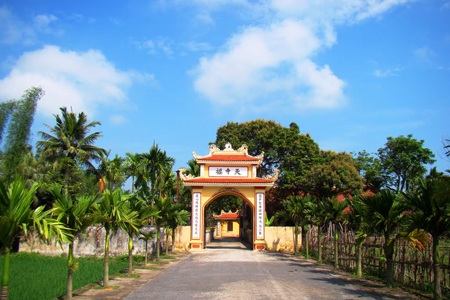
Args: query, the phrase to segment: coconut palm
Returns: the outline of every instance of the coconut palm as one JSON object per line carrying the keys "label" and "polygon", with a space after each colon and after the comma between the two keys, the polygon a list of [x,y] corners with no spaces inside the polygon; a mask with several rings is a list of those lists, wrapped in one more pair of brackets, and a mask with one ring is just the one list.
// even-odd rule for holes
{"label": "coconut palm", "polygon": [[54,186],[50,188],[50,192],[55,200],[52,211],[53,215],[55,216],[57,221],[61,222],[66,227],[71,230],[72,237],[68,238],[68,273],[67,292],[66,296],[68,300],[72,299],[72,280],[73,272],[77,266],[74,261],[74,242],[75,236],[83,232],[87,227],[92,225],[96,222],[93,213],[94,204],[99,200],[98,195],[95,195],[87,197],[78,197],[74,199],[65,192],[62,192],[60,186]]}
{"label": "coconut palm", "polygon": [[386,261],[386,282],[388,286],[394,286],[393,271],[393,256],[395,240],[400,236],[396,235],[396,231],[402,223],[404,219],[404,213],[405,207],[403,203],[399,201],[398,197],[394,192],[387,190],[382,190],[379,194],[368,196],[361,196],[360,199],[364,207],[364,220],[363,231],[369,234],[381,234],[384,238],[384,242],[383,249]]}
{"label": "coconut palm", "polygon": [[281,202],[285,209],[276,213],[277,217],[281,217],[285,219],[294,223],[294,229],[295,233],[294,238],[294,254],[297,255],[298,253],[298,236],[300,233],[300,229],[305,218],[306,214],[306,204],[312,200],[311,196],[306,196],[294,195],[296,196],[291,196],[287,199]]}
{"label": "coconut palm", "polygon": [[442,299],[442,293],[440,283],[440,267],[439,244],[440,238],[445,234],[450,232],[450,219],[448,213],[450,209],[450,185],[449,177],[442,177],[435,179],[419,180],[417,193],[403,193],[403,198],[408,209],[408,213],[406,216],[406,229],[408,233],[418,229],[424,230],[432,236],[433,244],[432,248],[433,254],[434,291],[434,299]]}
{"label": "coconut palm", "polygon": [[131,277],[132,275],[132,259],[133,239],[133,235],[138,233],[141,228],[148,224],[148,219],[158,214],[158,211],[156,207],[149,206],[142,198],[132,195],[126,199],[125,207],[129,210],[136,213],[136,216],[133,223],[122,223],[121,228],[128,233],[128,261],[129,265],[128,272],[128,276]]}
{"label": "coconut palm", "polygon": [[55,115],[56,123],[54,127],[44,124],[49,129],[50,133],[40,131],[39,134],[43,140],[36,142],[42,157],[50,161],[55,162],[62,160],[68,165],[65,169],[64,180],[66,189],[73,168],[76,164],[80,164],[90,168],[94,168],[92,162],[93,161],[101,162],[101,154],[107,154],[104,149],[94,146],[94,142],[101,136],[100,132],[89,133],[92,129],[101,123],[97,121],[87,123],[87,116],[82,112],[77,115],[72,112],[68,112],[66,107],[61,107],[61,115]]}
{"label": "coconut palm", "polygon": [[33,184],[30,189],[26,189],[24,181],[16,180],[7,188],[0,182],[0,248],[4,255],[4,262],[2,275],[0,299],[8,299],[8,292],[10,264],[10,252],[14,239],[23,233],[26,234],[29,229],[33,229],[37,230],[40,236],[48,240],[54,235],[60,241],[68,241],[72,236],[64,225],[56,220],[49,217],[50,211],[45,211],[43,205],[33,210],[31,207],[33,203],[34,196],[38,188],[38,184]]}
{"label": "coconut palm", "polygon": [[344,211],[348,206],[348,200],[344,199],[340,201],[335,197],[331,198],[333,199],[323,200],[328,204],[328,211],[329,215],[328,218],[330,222],[334,225],[334,244],[335,258],[334,267],[337,269],[339,266],[339,250],[338,246],[339,242],[338,239],[339,237],[338,232],[339,232],[338,228],[340,224],[344,221]]}
{"label": "coconut palm", "polygon": [[98,223],[103,225],[105,229],[105,238],[104,261],[104,269],[103,286],[107,287],[109,283],[109,251],[110,235],[125,224],[132,226],[136,223],[137,212],[133,211],[128,207],[126,207],[126,198],[123,194],[121,189],[118,189],[113,192],[109,190],[104,191],[99,202],[94,205],[96,219]]}
{"label": "coconut palm", "polygon": [[161,228],[167,223],[168,219],[169,216],[173,207],[173,201],[171,198],[165,197],[159,197],[155,199],[154,203],[154,207],[156,207],[158,211],[158,212],[157,216],[156,214],[154,220],[156,227],[156,233],[157,237],[156,246],[156,260],[160,259],[161,236]]}

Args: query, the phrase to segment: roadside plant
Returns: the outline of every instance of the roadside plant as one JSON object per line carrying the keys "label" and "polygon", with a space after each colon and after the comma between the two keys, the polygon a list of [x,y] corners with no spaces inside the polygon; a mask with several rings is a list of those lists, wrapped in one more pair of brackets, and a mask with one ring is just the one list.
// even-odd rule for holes
{"label": "roadside plant", "polygon": [[68,263],[67,261],[68,270],[66,300],[72,300],[72,288],[73,272],[78,268],[78,264],[74,260],[74,240],[76,236],[84,231],[88,227],[96,223],[93,213],[93,205],[99,200],[98,195],[96,195],[85,197],[78,197],[74,199],[67,193],[62,191],[61,186],[54,186],[50,188],[50,192],[54,198],[55,202],[53,204],[52,213],[56,220],[62,223],[65,227],[69,229],[72,235],[67,238],[69,244],[68,247]]}
{"label": "roadside plant", "polygon": [[27,234],[28,230],[34,229],[39,233],[40,237],[48,241],[53,237],[61,242],[70,240],[73,236],[62,223],[50,217],[50,211],[44,210],[44,206],[40,206],[34,210],[32,207],[34,196],[39,186],[36,182],[30,189],[26,189],[24,181],[17,179],[7,187],[0,181],[0,243],[1,251],[5,253],[1,284],[1,290],[0,299],[4,300],[8,299],[8,290],[10,273],[10,254],[14,238],[18,237],[22,234]]}

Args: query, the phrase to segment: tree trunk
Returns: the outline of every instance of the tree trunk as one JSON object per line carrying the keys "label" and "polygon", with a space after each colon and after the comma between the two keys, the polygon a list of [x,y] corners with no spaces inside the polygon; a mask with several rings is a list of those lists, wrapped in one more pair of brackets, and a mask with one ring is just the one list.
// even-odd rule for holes
{"label": "tree trunk", "polygon": [[318,228],[318,258],[317,262],[320,263],[322,263],[322,235],[319,225]]}
{"label": "tree trunk", "polygon": [[309,259],[309,234],[308,236],[309,230],[307,230],[305,236],[305,241],[306,255],[306,259]]}
{"label": "tree trunk", "polygon": [[169,229],[166,225],[165,232],[165,241],[166,239],[165,248],[165,253],[166,257],[168,255],[169,241],[169,236],[168,231]]}
{"label": "tree trunk", "polygon": [[296,224],[295,223],[294,232],[295,230],[294,235],[294,255],[297,255],[298,253],[298,233],[299,235],[298,225]]}
{"label": "tree trunk", "polygon": [[3,265],[2,280],[2,285],[0,297],[1,300],[7,300],[8,298],[9,277],[10,267],[10,247],[6,247],[5,252]]}
{"label": "tree trunk", "polygon": [[392,242],[388,247],[389,237],[390,236],[385,236],[385,243],[384,248],[386,260],[386,283],[388,287],[393,287],[394,285],[393,270],[393,250],[394,242]]}
{"label": "tree trunk", "polygon": [[104,270],[103,287],[108,287],[109,283],[109,252],[110,234],[110,230],[108,229],[105,234],[105,240],[104,259]]}
{"label": "tree trunk", "polygon": [[133,244],[132,235],[133,234],[129,235],[128,248],[128,277],[132,278],[132,270],[133,272],[132,265],[132,252]]}
{"label": "tree trunk", "polygon": [[357,274],[356,274],[358,278],[361,278],[362,276],[362,246],[363,240],[357,242]]}
{"label": "tree trunk", "polygon": [[148,240],[145,240],[145,248],[144,263],[144,268],[146,268],[148,260]]}
{"label": "tree trunk", "polygon": [[175,251],[175,229],[176,228],[172,229],[172,244],[171,253],[174,253]]}
{"label": "tree trunk", "polygon": [[335,224],[334,233],[334,241],[335,259],[334,268],[337,269],[339,268],[339,257],[338,240],[338,228],[337,224]]}
{"label": "tree trunk", "polygon": [[160,230],[160,226],[158,225],[156,225],[156,231],[157,229],[156,236],[157,234],[156,249],[156,260],[159,261],[160,259],[160,241],[161,237]]}
{"label": "tree trunk", "polygon": [[442,299],[442,295],[440,281],[440,256],[439,241],[439,237],[437,236],[433,236],[433,263],[434,283],[434,292],[433,290],[434,295],[434,299]]}
{"label": "tree trunk", "polygon": [[68,272],[67,283],[66,300],[72,300],[72,282],[74,266],[73,252],[73,248],[74,246],[73,241],[69,243],[68,256]]}

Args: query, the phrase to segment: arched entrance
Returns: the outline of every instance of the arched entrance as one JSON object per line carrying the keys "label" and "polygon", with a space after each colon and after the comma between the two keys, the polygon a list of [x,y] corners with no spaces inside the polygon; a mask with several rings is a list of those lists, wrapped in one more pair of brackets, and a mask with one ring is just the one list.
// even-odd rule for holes
{"label": "arched entrance", "polygon": [[277,178],[278,171],[274,169],[275,175],[269,175],[263,178],[256,177],[257,169],[262,162],[264,152],[256,157],[248,155],[248,148],[245,144],[237,150],[232,149],[231,145],[227,144],[224,150],[220,150],[214,145],[210,145],[210,153],[205,156],[199,156],[194,153],[194,157],[197,163],[200,167],[200,177],[194,177],[190,175],[185,176],[183,168],[180,171],[180,176],[185,186],[192,190],[191,238],[190,246],[192,250],[203,250],[205,246],[204,235],[203,233],[205,229],[204,218],[205,207],[212,201],[224,195],[233,195],[243,199],[252,208],[253,220],[253,240],[253,250],[263,250],[265,247],[265,194],[274,184]]}

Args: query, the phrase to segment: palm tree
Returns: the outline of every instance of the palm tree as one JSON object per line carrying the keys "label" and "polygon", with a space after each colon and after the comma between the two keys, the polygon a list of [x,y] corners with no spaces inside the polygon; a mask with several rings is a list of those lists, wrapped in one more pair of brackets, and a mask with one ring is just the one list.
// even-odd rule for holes
{"label": "palm tree", "polygon": [[167,197],[159,197],[155,199],[154,203],[154,207],[158,210],[158,214],[156,214],[154,220],[156,227],[156,233],[157,237],[156,246],[156,260],[160,259],[161,236],[161,227],[162,227],[167,224],[166,223],[172,209],[172,203],[173,205],[172,199],[171,199]]}
{"label": "palm tree", "polygon": [[357,257],[357,265],[356,276],[360,278],[362,275],[362,245],[367,235],[361,231],[364,220],[364,207],[362,203],[358,197],[352,199],[348,199],[349,205],[349,209],[345,216],[345,222],[351,226],[352,226],[355,232],[355,236]]}
{"label": "palm tree", "polygon": [[5,253],[2,277],[0,299],[8,299],[9,274],[10,270],[10,252],[14,238],[19,236],[22,233],[27,233],[28,229],[35,228],[43,239],[50,240],[51,236],[55,236],[59,242],[68,241],[72,236],[64,225],[56,220],[49,217],[50,211],[44,211],[44,205],[34,209],[31,208],[35,194],[39,186],[37,183],[33,184],[30,189],[26,189],[24,181],[16,180],[7,188],[0,182],[0,250]]}
{"label": "palm tree", "polygon": [[123,195],[121,189],[118,189],[113,192],[109,190],[104,191],[100,201],[94,205],[96,218],[98,223],[103,225],[105,229],[105,239],[104,262],[104,269],[103,286],[107,287],[109,283],[109,268],[108,264],[109,256],[109,249],[110,235],[125,224],[130,224],[130,226],[134,226],[135,220],[137,216],[137,212],[132,211],[129,208],[125,207],[126,199]]}
{"label": "palm tree", "polygon": [[111,150],[109,150],[106,155],[102,154],[100,155],[101,159],[101,162],[98,167],[98,172],[106,182],[106,186],[109,190],[113,191],[121,187],[124,183],[126,179],[124,163],[124,159],[120,157],[116,154],[114,158],[110,161],[109,157]]}
{"label": "palm tree", "polygon": [[143,199],[139,197],[135,197],[135,195],[131,195],[126,201],[125,206],[129,211],[136,213],[133,223],[122,223],[121,228],[128,233],[128,261],[129,265],[128,272],[128,276],[131,277],[132,275],[132,264],[133,234],[138,234],[141,228],[148,224],[149,218],[154,216],[158,214],[158,211],[156,207],[149,206]]}
{"label": "palm tree", "polygon": [[130,152],[126,152],[125,167],[125,173],[127,177],[127,180],[130,176],[132,179],[132,193],[136,192],[135,191],[135,177],[137,176],[139,168],[139,163],[140,155],[136,153],[134,154]]}
{"label": "palm tree", "polygon": [[338,237],[339,239],[338,232],[338,227],[344,220],[344,211],[348,206],[348,202],[345,198],[340,202],[335,196],[330,200],[324,200],[325,202],[329,201],[329,210],[328,208],[329,217],[328,217],[334,226],[334,242],[335,258],[334,267],[337,269],[339,266],[339,258]]}
{"label": "palm tree", "polygon": [[304,196],[296,195],[294,196],[290,196],[287,200],[282,201],[282,206],[283,204],[285,210],[276,212],[276,215],[290,221],[294,222],[294,229],[295,233],[294,238],[294,254],[297,255],[298,253],[298,236],[300,233],[300,229],[303,221],[304,221],[306,214],[306,203],[311,202],[311,196]]}
{"label": "palm tree", "polygon": [[57,221],[61,222],[66,227],[71,230],[72,237],[68,239],[69,244],[68,251],[68,266],[67,299],[72,299],[72,280],[73,272],[76,268],[76,264],[74,262],[74,242],[75,236],[81,233],[89,226],[95,224],[95,219],[93,215],[93,206],[98,200],[98,195],[86,197],[79,197],[75,199],[69,196],[66,192],[62,192],[60,186],[53,186],[50,190],[50,192],[53,196],[55,200],[52,211]]}
{"label": "palm tree", "polygon": [[159,183],[162,181],[165,171],[172,168],[174,161],[174,159],[166,155],[166,151],[162,151],[155,143],[151,148],[148,153],[144,153],[140,155],[141,159],[139,170],[139,174],[136,179],[137,183],[142,187],[150,185],[150,200],[153,201],[156,197],[156,193],[158,186],[160,189],[160,198],[161,196],[162,188]]}
{"label": "palm tree", "polygon": [[148,260],[148,243],[149,241],[154,239],[156,232],[152,230],[150,230],[147,232],[141,230],[140,229],[138,238],[145,241],[145,251],[144,264],[144,268],[146,268]]}
{"label": "palm tree", "polygon": [[327,210],[329,206],[325,202],[326,200],[323,201],[309,202],[306,205],[306,213],[309,218],[308,222],[313,225],[317,226],[318,234],[318,257],[317,262],[322,264],[322,228],[328,221],[329,214]]}
{"label": "palm tree", "polygon": [[192,159],[188,161],[187,164],[189,168],[187,169],[186,170],[186,175],[190,175],[189,174],[195,177],[201,176],[200,175],[200,167],[197,163],[195,159]]}
{"label": "palm tree", "polygon": [[184,204],[180,203],[174,204],[176,203],[172,203],[172,207],[167,217],[168,217],[166,223],[166,255],[168,255],[168,231],[171,230],[172,236],[172,247],[171,251],[173,254],[175,247],[175,232],[176,228],[180,225],[184,225],[189,218],[189,212],[185,210],[184,209]]}
{"label": "palm tree", "polygon": [[73,168],[76,164],[80,164],[90,168],[94,168],[91,161],[101,161],[101,155],[107,154],[104,149],[94,146],[94,142],[101,136],[100,132],[89,133],[93,128],[101,123],[97,121],[87,123],[87,116],[82,112],[77,115],[72,112],[68,112],[66,108],[62,106],[61,111],[61,116],[55,114],[56,124],[54,127],[44,124],[49,129],[50,133],[40,131],[39,134],[43,140],[37,142],[37,146],[43,157],[53,162],[57,162],[61,160],[65,161],[69,165],[65,168],[64,183],[66,189]]}
{"label": "palm tree", "polygon": [[384,238],[384,242],[383,249],[386,260],[386,280],[387,286],[394,286],[393,271],[393,258],[394,246],[396,239],[400,236],[395,234],[398,227],[402,224],[404,217],[404,213],[405,207],[403,203],[399,201],[398,197],[394,192],[387,190],[382,190],[379,194],[370,196],[361,196],[360,199],[364,207],[364,217],[363,231],[369,234],[381,234]]}
{"label": "palm tree", "polygon": [[406,229],[408,233],[419,229],[424,230],[432,236],[433,240],[433,247],[432,245],[433,257],[434,289],[434,299],[442,299],[442,293],[440,283],[440,267],[439,244],[440,238],[445,234],[450,232],[450,220],[449,216],[450,204],[450,185],[449,177],[442,177],[435,179],[419,180],[417,193],[403,193],[403,198],[408,209],[408,213],[406,216]]}

